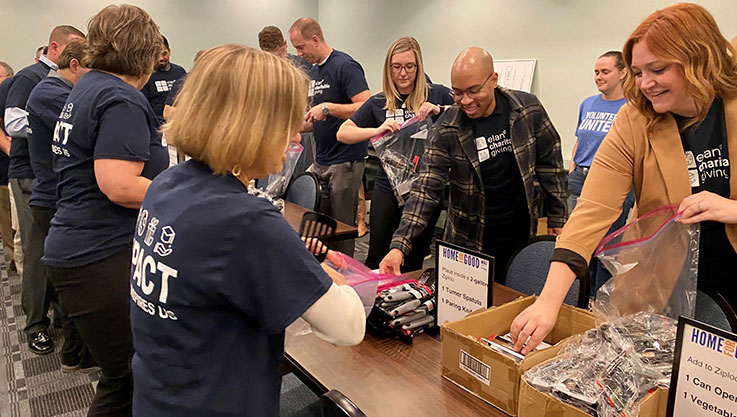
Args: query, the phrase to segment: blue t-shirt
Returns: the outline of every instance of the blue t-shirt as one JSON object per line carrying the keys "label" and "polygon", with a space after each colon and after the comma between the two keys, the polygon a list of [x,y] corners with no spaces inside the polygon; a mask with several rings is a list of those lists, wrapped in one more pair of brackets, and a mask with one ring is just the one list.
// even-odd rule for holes
{"label": "blue t-shirt", "polygon": [[29,156],[34,175],[33,188],[30,200],[30,206],[50,208],[55,208],[57,198],[56,193],[57,180],[53,168],[52,140],[56,123],[72,87],[70,82],[61,78],[57,73],[53,72],[38,84],[31,93],[26,107],[29,127],[28,136]]}
{"label": "blue t-shirt", "polygon": [[574,162],[577,166],[590,167],[592,163],[597,150],[606,135],[609,131],[614,121],[619,110],[627,100],[623,98],[618,100],[610,101],[604,100],[601,94],[585,99],[580,106],[577,127],[575,134],[578,138],[578,142],[576,152],[574,156]]}
{"label": "blue t-shirt", "polygon": [[[47,76],[51,68],[42,61],[39,61],[34,64],[22,70],[14,76],[14,81],[11,86],[6,99],[5,108],[15,108],[25,109],[29,97],[32,90],[41,80]],[[30,179],[34,177],[30,162],[27,138],[15,137],[11,142],[10,160],[9,167],[9,178]]]}
{"label": "blue t-shirt", "polygon": [[[352,104],[351,98],[369,88],[361,65],[347,54],[334,49],[323,65],[313,65],[309,73],[311,80],[308,96],[312,101],[312,106],[327,102],[342,104]],[[324,121],[314,122],[313,127],[316,149],[316,163],[323,165],[329,165],[360,160],[367,156],[367,142],[362,142],[350,145],[338,142],[336,136],[338,130],[344,119],[328,116]]]}
{"label": "blue t-shirt", "polygon": [[164,123],[163,115],[163,111],[166,100],[176,80],[186,75],[186,70],[182,67],[174,63],[170,63],[170,69],[165,71],[157,69],[150,77],[148,81],[141,91],[148,100],[154,112],[158,119],[159,124]]}
{"label": "blue t-shirt", "polygon": [[[397,103],[398,109],[393,112],[384,108],[386,105],[386,98],[383,91],[374,95],[361,106],[350,118],[358,127],[365,128],[375,128],[380,126],[387,119],[393,119],[401,124],[415,116],[414,111],[402,107],[403,102],[407,98],[406,94],[401,96]],[[441,105],[449,105],[455,103],[448,88],[439,84],[430,84],[429,87],[427,101],[434,104]],[[393,191],[385,171],[380,163],[376,176],[374,186],[385,191]]]}
{"label": "blue t-shirt", "polygon": [[[8,184],[9,155],[4,152],[0,151],[0,186],[7,186]],[[4,118],[4,110],[8,92],[13,82],[14,77],[7,77],[0,85],[0,109],[2,109],[3,114],[0,115],[0,119]],[[0,129],[6,134],[4,123],[0,123]]]}
{"label": "blue t-shirt", "polygon": [[141,176],[152,179],[168,166],[168,151],[162,145],[155,116],[148,102],[140,92],[114,75],[92,70],[83,76],[74,86],[58,119],[54,133],[52,150],[54,154],[53,167],[58,179],[58,196],[57,209],[45,245],[44,262],[50,266],[60,268],[79,267],[112,255],[131,244],[137,211],[112,203],[97,185],[93,163],[98,159],[109,159],[145,162]]}
{"label": "blue t-shirt", "polygon": [[138,417],[159,416],[201,417],[276,416],[280,389],[279,366],[284,350],[284,329],[302,314],[329,289],[332,282],[283,217],[268,201],[248,194],[244,185],[232,176],[213,175],[211,169],[197,160],[190,160],[165,171],[153,181],[142,204],[134,236],[131,281],[131,320],[135,353],[132,363],[134,379],[133,415]]}

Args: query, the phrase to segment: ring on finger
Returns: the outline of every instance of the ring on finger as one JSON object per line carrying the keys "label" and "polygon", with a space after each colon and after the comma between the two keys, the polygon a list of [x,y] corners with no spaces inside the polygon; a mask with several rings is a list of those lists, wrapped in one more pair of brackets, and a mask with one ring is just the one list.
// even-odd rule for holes
{"label": "ring on finger", "polygon": [[700,213],[701,212],[703,211],[702,206],[700,201],[697,205],[697,207]]}

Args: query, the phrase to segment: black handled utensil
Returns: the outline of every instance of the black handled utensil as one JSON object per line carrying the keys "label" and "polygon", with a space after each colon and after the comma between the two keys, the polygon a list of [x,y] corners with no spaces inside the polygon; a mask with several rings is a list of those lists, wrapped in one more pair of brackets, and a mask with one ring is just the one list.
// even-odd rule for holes
{"label": "black handled utensil", "polygon": [[299,230],[299,234],[307,244],[308,251],[314,255],[319,262],[323,262],[327,254],[327,248],[323,242],[335,234],[337,227],[337,221],[329,216],[318,212],[309,211],[303,215]]}

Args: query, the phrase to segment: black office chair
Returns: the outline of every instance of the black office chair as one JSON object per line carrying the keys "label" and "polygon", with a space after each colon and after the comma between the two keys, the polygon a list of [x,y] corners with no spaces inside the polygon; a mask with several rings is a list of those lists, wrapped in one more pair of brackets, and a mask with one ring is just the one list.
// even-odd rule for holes
{"label": "black office chair", "polygon": [[323,417],[367,417],[354,403],[339,391],[334,389],[333,388],[319,397],[323,407]]}
{"label": "black office chair", "polygon": [[701,291],[697,291],[696,304],[694,319],[703,322],[730,332],[737,333],[737,316],[734,311],[723,296],[719,293],[708,293]]}
{"label": "black office chair", "polygon": [[320,199],[320,186],[316,175],[310,172],[305,172],[296,177],[289,185],[286,192],[285,200],[296,204],[306,208],[312,211],[318,211]]}
{"label": "black office chair", "polygon": [[[546,280],[555,243],[555,236],[547,235],[534,237],[515,252],[506,268],[506,280],[505,285],[528,295],[540,295]],[[576,279],[578,283],[574,282],[569,291],[564,301],[567,304],[577,306],[584,309],[588,308],[590,285],[590,278],[587,271],[586,277]]]}

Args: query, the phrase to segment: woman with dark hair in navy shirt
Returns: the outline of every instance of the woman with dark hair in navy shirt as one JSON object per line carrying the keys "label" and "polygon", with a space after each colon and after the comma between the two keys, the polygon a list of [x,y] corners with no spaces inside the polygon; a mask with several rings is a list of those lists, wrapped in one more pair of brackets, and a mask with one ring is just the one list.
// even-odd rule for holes
{"label": "woman with dark hair in navy shirt", "polygon": [[[347,120],[341,126],[337,134],[338,141],[349,144],[362,142],[378,135],[397,131],[403,122],[417,116],[421,119],[440,114],[442,105],[452,105],[454,101],[448,88],[438,84],[430,84],[424,72],[421,50],[417,41],[411,37],[403,37],[396,40],[389,48],[384,65],[383,80],[383,91],[371,97]],[[371,228],[369,250],[366,265],[373,269],[378,268],[381,260],[389,251],[392,236],[398,227],[402,213],[384,168],[379,166],[371,197]],[[430,226],[418,237],[404,263],[405,270],[413,270],[420,269],[432,238],[434,227]],[[438,218],[439,209],[429,224],[434,225]]]}
{"label": "woman with dark hair in navy shirt", "polygon": [[248,181],[281,171],[290,138],[297,143],[303,119],[308,78],[288,61],[268,53],[233,44],[217,46],[205,52],[188,75],[177,99],[177,112],[163,128],[172,145],[193,158],[172,168],[155,178],[143,201],[134,234],[133,267],[130,280],[132,330],[135,353],[132,364],[134,379],[133,415],[137,417],[166,416],[191,417],[277,416],[280,389],[279,366],[283,356],[285,328],[297,318],[304,318],[318,337],[338,345],[358,344],[365,331],[365,310],[355,291],[345,284],[344,278],[328,268],[321,266],[272,203],[247,193]]}
{"label": "woman with dark hair in navy shirt", "polygon": [[45,244],[43,261],[48,265],[49,278],[57,290],[61,305],[76,325],[80,336],[103,372],[87,416],[131,416],[132,380],[130,362],[133,352],[129,313],[131,243],[138,209],[152,178],[166,168],[168,163],[167,150],[162,146],[156,117],[148,102],[138,90],[148,81],[162,43],[158,27],[144,10],[131,5],[111,6],[101,11],[89,21],[82,64],[91,70],[76,83],[65,103],[54,130],[52,149],[54,156],[53,166],[58,178],[58,203]]}

